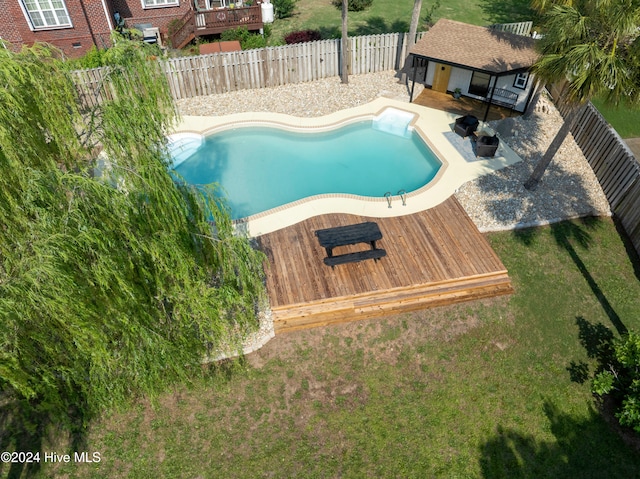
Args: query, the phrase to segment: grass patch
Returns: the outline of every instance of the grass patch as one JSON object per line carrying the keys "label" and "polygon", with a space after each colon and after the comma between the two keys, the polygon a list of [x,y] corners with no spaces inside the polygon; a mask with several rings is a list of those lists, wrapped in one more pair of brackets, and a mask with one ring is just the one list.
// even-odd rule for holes
{"label": "grass patch", "polygon": [[634,477],[640,467],[640,457],[626,446],[600,416],[584,377],[576,380],[575,365],[592,374],[594,364],[579,341],[580,325],[601,323],[616,333],[620,325],[640,330],[640,263],[631,261],[613,223],[605,218],[529,230],[516,234],[508,232],[491,234],[488,238],[510,272],[516,292],[514,296],[423,311],[417,313],[278,336],[257,353],[222,374],[215,374],[190,389],[179,389],[160,398],[156,407],[143,403],[124,414],[115,414],[94,425],[87,438],[87,450],[102,452],[102,463],[45,465],[40,477],[100,478],[275,477],[386,477],[623,478]]}
{"label": "grass patch", "polygon": [[[533,17],[527,0],[500,1],[496,2],[486,0],[468,2],[461,0],[445,1],[440,1],[440,7],[434,11],[433,20],[445,18],[477,25],[487,25],[493,23],[507,23],[531,20]],[[272,26],[271,43],[282,43],[284,36],[293,31],[312,29],[321,31],[323,38],[339,38],[341,30],[341,11],[332,5],[330,0],[298,0],[292,17],[275,21]],[[361,12],[348,12],[349,36],[409,31],[414,0],[374,0],[371,7]],[[424,0],[422,6],[422,20],[435,2],[431,0]]]}
{"label": "grass patch", "polygon": [[622,105],[615,107],[600,99],[593,99],[592,102],[599,111],[618,133],[623,138],[636,138],[640,137],[640,107],[632,108],[626,105]]}

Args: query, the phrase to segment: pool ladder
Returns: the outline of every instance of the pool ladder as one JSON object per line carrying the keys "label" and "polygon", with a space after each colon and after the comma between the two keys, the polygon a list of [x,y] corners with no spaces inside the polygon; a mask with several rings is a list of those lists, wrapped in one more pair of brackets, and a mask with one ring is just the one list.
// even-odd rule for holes
{"label": "pool ladder", "polygon": [[[398,196],[401,198],[403,207],[404,206],[406,206],[406,202],[407,194],[405,190],[401,189],[402,190],[399,190],[396,196]],[[393,196],[391,192],[387,192],[383,195],[386,199],[388,204],[388,208],[392,208],[392,196]]]}

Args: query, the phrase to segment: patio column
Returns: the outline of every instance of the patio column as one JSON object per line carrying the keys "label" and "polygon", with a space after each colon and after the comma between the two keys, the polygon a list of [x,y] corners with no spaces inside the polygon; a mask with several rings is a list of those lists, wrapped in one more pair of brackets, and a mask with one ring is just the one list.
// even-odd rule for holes
{"label": "patio column", "polygon": [[417,66],[416,57],[412,55],[413,62],[413,66],[412,85],[410,94],[410,98],[409,102],[411,103],[413,100],[414,91],[416,78],[417,70]]}
{"label": "patio column", "polygon": [[494,80],[494,84],[492,87],[491,84],[491,80],[495,77],[491,76],[490,77],[489,83],[491,90],[489,101],[484,115],[483,122],[486,122],[491,104],[492,104],[492,100],[494,95],[495,88],[495,83],[498,79]]}

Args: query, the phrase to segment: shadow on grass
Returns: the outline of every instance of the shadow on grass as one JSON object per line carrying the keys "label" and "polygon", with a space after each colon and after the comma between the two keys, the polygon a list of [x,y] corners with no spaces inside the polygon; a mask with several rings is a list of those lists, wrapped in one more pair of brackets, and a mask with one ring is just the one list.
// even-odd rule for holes
{"label": "shadow on grass", "polygon": [[486,17],[490,19],[492,23],[512,23],[528,21],[534,21],[534,25],[537,23],[538,17],[535,11],[531,8],[531,4],[529,0],[481,0],[479,3]]}
{"label": "shadow on grass", "polygon": [[[51,417],[47,410],[46,405],[31,403],[24,401],[15,402],[7,401],[0,409],[0,451],[7,451],[17,453],[33,454],[25,457],[16,456],[14,460],[0,462],[0,476],[9,479],[26,479],[38,476],[41,466],[45,461],[44,454],[49,451],[44,448],[45,443],[49,443],[52,437],[61,437],[64,433],[60,424]],[[82,416],[76,412],[71,426],[71,432],[66,431],[69,445],[68,453],[73,457],[74,452],[86,450],[86,442],[85,429],[81,426]]]}
{"label": "shadow on grass", "polygon": [[576,417],[564,411],[547,399],[542,406],[548,422],[548,431],[555,437],[548,441],[541,441],[526,433],[498,426],[494,437],[480,447],[481,457],[480,461],[483,477],[512,479],[523,478],[551,478],[555,479],[596,478],[608,479],[637,477],[637,472],[640,465],[640,456],[633,454],[613,432],[595,409],[590,407],[586,416]]}
{"label": "shadow on grass", "polygon": [[[557,244],[567,252],[619,334],[625,334],[628,330],[578,253],[580,249],[589,249],[593,243],[592,232],[601,225],[598,219],[586,215],[597,208],[583,202],[591,197],[582,177],[578,174],[565,169],[561,161],[553,161],[544,174],[541,184],[555,185],[553,189],[549,188],[546,193],[526,191],[522,186],[531,173],[533,168],[548,146],[540,146],[539,151],[528,151],[523,162],[509,167],[510,171],[518,172],[510,177],[501,171],[479,178],[478,187],[488,195],[487,208],[498,222],[507,222],[522,221],[521,226],[525,224],[537,224],[550,222],[551,234]],[[529,120],[508,118],[495,123],[495,129],[504,137],[507,144],[514,131],[518,134],[518,128],[524,128],[526,132],[547,128],[544,114],[535,114]],[[525,245],[531,245],[542,230],[538,228],[514,229],[513,235]],[[562,217],[583,216],[578,220],[554,222],[561,218],[549,218],[547,211],[553,211]],[[514,193],[505,197],[504,193],[505,189]]]}
{"label": "shadow on grass", "polygon": [[377,16],[372,17],[369,17],[364,25],[358,25],[356,28],[349,32],[350,35],[358,35],[356,36],[365,35],[378,34],[402,32],[407,32],[409,29],[409,23],[403,20],[396,20],[389,24],[383,17]]}
{"label": "shadow on grass", "polygon": [[[611,330],[601,323],[593,324],[580,316],[576,318],[576,324],[578,328],[578,338],[581,344],[584,348],[589,358],[597,360],[600,368],[604,365],[612,362],[614,353],[613,348],[614,335]],[[571,361],[568,367],[566,368],[569,373],[571,381],[581,384],[587,382],[591,377],[589,366],[585,361]]]}
{"label": "shadow on grass", "polygon": [[[41,467],[46,462],[43,454],[54,452],[60,455],[69,454],[73,463],[76,453],[80,454],[89,450],[87,434],[88,428],[94,418],[86,414],[88,407],[78,391],[76,397],[63,399],[65,406],[48,404],[44,401],[23,401],[12,398],[5,392],[0,392],[0,451],[31,453],[39,453],[39,460],[29,462],[22,460],[10,461],[0,460],[0,478],[9,479],[24,479],[39,478],[51,473],[48,467]],[[216,380],[218,384],[227,384],[239,374],[245,372],[248,364],[245,356],[223,360],[203,366],[203,377]],[[62,418],[60,411],[65,411]]]}
{"label": "shadow on grass", "polygon": [[[600,365],[610,363],[613,357],[613,345],[614,335],[611,330],[601,323],[592,324],[582,317],[576,317],[576,323],[579,330],[578,337],[581,344],[584,347],[588,357],[598,361]],[[589,380],[591,376],[588,363],[581,361],[571,361],[568,367],[566,368],[569,373],[571,381],[581,384]]]}
{"label": "shadow on grass", "polygon": [[[587,249],[591,246],[592,240],[591,231],[597,228],[599,224],[598,219],[589,217],[574,221],[564,221],[560,223],[555,223],[550,226],[551,230],[551,234],[557,245],[562,247],[568,254],[582,275],[607,316],[620,335],[626,334],[628,330],[598,284],[578,253],[578,249],[574,245],[580,248]],[[537,233],[538,229],[528,229],[524,230],[515,230],[513,234],[525,244],[530,244],[533,238]]]}
{"label": "shadow on grass", "polygon": [[[396,20],[389,24],[383,17],[377,16],[373,16],[365,19],[365,24],[361,24],[349,29],[349,36],[355,36],[390,33],[405,32],[409,30],[409,25],[406,21],[400,20]],[[337,39],[341,38],[341,29],[339,25],[334,26],[325,26],[318,28],[322,39]]]}
{"label": "shadow on grass", "polygon": [[640,281],[640,256],[634,246],[623,226],[619,220],[615,216],[613,217],[616,230],[620,237],[623,242],[627,254],[631,260],[636,278]]}
{"label": "shadow on grass", "polygon": [[[599,223],[596,218],[588,217],[575,221],[567,221],[553,224],[550,226],[552,235],[556,243],[566,251],[580,272],[611,322],[614,326],[620,335],[626,334],[628,330],[587,267],[581,258],[575,245],[580,248],[588,249],[592,242],[591,231],[598,227]],[[530,244],[534,236],[538,234],[538,229],[528,229],[524,230],[515,230],[513,234],[525,244]]]}

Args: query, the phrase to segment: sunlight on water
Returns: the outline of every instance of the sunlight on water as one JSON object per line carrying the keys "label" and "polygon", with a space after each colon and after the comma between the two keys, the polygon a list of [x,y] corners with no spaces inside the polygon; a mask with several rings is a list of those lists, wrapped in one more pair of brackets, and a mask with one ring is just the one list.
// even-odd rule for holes
{"label": "sunlight on water", "polygon": [[372,127],[377,130],[381,131],[405,138],[410,138],[412,134],[409,126],[416,114],[392,108],[387,108],[379,115],[373,119]]}

